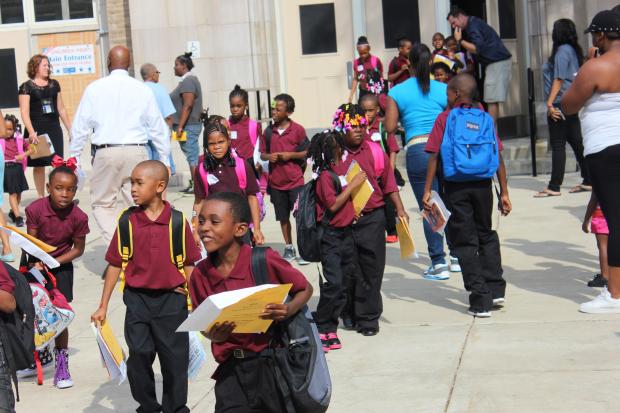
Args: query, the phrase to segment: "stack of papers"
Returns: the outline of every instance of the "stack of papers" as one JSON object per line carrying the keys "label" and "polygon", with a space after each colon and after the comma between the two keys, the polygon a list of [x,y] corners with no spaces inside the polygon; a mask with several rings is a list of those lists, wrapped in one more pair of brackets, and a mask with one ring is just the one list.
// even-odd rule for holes
{"label": "stack of papers", "polygon": [[107,371],[111,380],[119,379],[119,385],[126,379],[127,375],[126,357],[120,345],[116,339],[106,319],[104,322],[99,325],[91,323],[100,352],[103,364]]}
{"label": "stack of papers", "polygon": [[[366,181],[359,187],[353,191],[351,196],[355,212],[358,217],[365,207],[368,201],[372,195],[374,191],[374,189],[367,178]],[[361,171],[359,164],[355,161],[353,161],[350,166],[346,174],[346,180],[349,185],[355,176]]]}
{"label": "stack of papers", "polygon": [[187,319],[178,327],[177,332],[188,331],[208,331],[215,323],[232,322],[236,325],[233,333],[265,333],[271,324],[273,320],[262,320],[260,316],[268,304],[280,304],[284,302],[293,284],[264,284],[262,285],[211,295],[197,307]]}
{"label": "stack of papers", "polygon": [[206,361],[207,355],[202,343],[202,337],[201,333],[194,331],[189,332],[189,354],[188,377],[191,380],[195,379],[201,369]]}
{"label": "stack of papers", "polygon": [[49,253],[54,251],[58,248],[47,244],[40,240],[14,227],[6,225],[1,228],[9,235],[9,242],[13,245],[23,249],[29,254],[39,259],[49,268],[58,268],[60,265]]}
{"label": "stack of papers", "polygon": [[401,217],[399,217],[396,226],[400,247],[401,253],[401,259],[404,259],[416,253],[415,247],[411,233],[407,221]]}
{"label": "stack of papers", "polygon": [[435,191],[431,191],[431,198],[429,202],[431,206],[431,211],[424,210],[420,213],[429,224],[434,232],[443,233],[444,230],[447,224],[448,220],[451,215],[450,211],[446,207],[441,198]]}

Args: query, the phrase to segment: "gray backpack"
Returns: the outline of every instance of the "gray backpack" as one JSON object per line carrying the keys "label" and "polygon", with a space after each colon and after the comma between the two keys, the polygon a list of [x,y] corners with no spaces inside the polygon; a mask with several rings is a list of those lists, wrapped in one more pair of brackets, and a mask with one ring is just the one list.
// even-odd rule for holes
{"label": "gray backpack", "polygon": [[[282,322],[274,323],[268,333],[272,334],[271,345],[274,370],[279,389],[286,403],[287,413],[321,413],[327,411],[331,396],[332,386],[327,363],[321,344],[317,328],[308,308],[304,306],[297,314]],[[255,247],[252,252],[251,269],[254,280],[257,285],[269,283],[265,253],[267,248],[261,247]]]}

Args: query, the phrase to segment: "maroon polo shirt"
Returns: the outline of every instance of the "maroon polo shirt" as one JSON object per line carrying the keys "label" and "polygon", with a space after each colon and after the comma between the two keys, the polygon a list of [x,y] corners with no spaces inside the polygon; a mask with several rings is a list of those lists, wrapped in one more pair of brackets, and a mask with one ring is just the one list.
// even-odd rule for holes
{"label": "maroon polo shirt", "polygon": [[[186,282],[184,275],[180,273],[171,260],[170,251],[169,223],[171,215],[171,208],[168,202],[164,201],[165,206],[159,217],[152,222],[141,207],[136,208],[129,218],[132,225],[133,243],[133,256],[129,261],[125,270],[125,282],[128,287],[155,290],[171,290],[182,285]],[[186,255],[185,266],[193,266],[201,257],[200,252],[194,242],[190,226],[186,220],[185,225],[185,241]],[[122,267],[122,260],[118,250],[118,237],[116,230],[110,244],[105,259],[111,266]]]}
{"label": "maroon polo shirt", "polygon": [[[246,160],[237,157],[239,162],[243,161],[245,165],[246,181],[246,187],[245,192],[241,190],[236,172],[234,166],[227,165],[226,162],[220,163],[214,172],[207,174],[215,176],[219,181],[208,186],[210,194],[221,192],[233,192],[248,195],[254,195],[260,191],[251,162],[253,162],[251,158]],[[200,166],[195,170],[194,181],[194,193],[196,198],[201,199],[206,199],[205,185],[200,174]],[[204,156],[199,157],[199,166],[203,163]]]}
{"label": "maroon polo shirt", "polygon": [[[442,145],[447,119],[450,111],[449,108],[438,115],[425,147],[425,151],[431,153],[439,153]],[[498,143],[498,148],[500,152],[503,151],[503,145],[496,132],[496,136]],[[476,107],[483,109],[483,106],[477,102]],[[460,107],[465,104],[459,104],[455,107]]]}
{"label": "maroon polo shirt", "polygon": [[[251,258],[252,250],[250,246],[243,245],[234,267],[228,277],[224,277],[213,264],[210,256],[200,262],[194,270],[190,279],[189,289],[193,307],[197,308],[209,295],[256,286],[256,284],[251,273]],[[305,289],[308,283],[303,274],[294,268],[277,253],[271,249],[266,250],[266,262],[269,281],[274,284],[293,284],[290,293],[292,295]],[[220,343],[211,343],[212,352],[215,359],[219,364],[226,361],[234,349],[241,349],[253,352],[259,352],[268,347],[270,336],[266,334],[232,334],[228,341]]]}
{"label": "maroon polo shirt", "polygon": [[[6,162],[15,162],[15,158],[19,153],[17,143],[17,139],[14,137],[10,138],[5,138],[5,149],[4,158]],[[24,139],[23,142],[23,152],[27,151],[29,147],[28,140]]]}
{"label": "maroon polo shirt", "polygon": [[[398,55],[391,61],[388,70],[388,75],[396,74],[401,68],[404,64],[409,64],[409,60],[405,57]],[[392,83],[393,87],[394,86],[403,82],[410,78],[410,73],[408,70],[404,70]]]}
{"label": "maroon polo shirt", "polygon": [[[335,203],[337,195],[332,175],[327,171],[322,171],[316,183],[316,193],[317,201],[316,206],[317,220],[322,221],[326,210]],[[351,225],[355,219],[355,211],[350,197],[346,202],[333,216],[330,220],[330,225],[337,228],[343,228]],[[342,162],[337,165],[333,165],[332,171],[340,177],[345,177],[347,169]]]}
{"label": "maroon polo shirt", "polygon": [[367,213],[371,212],[376,209],[385,205],[384,197],[393,192],[398,192],[398,188],[396,184],[393,170],[390,165],[389,160],[386,154],[382,152],[385,167],[379,181],[375,171],[374,159],[369,145],[373,144],[363,140],[360,146],[354,150],[347,148],[345,152],[346,156],[343,160],[342,164],[348,169],[353,160],[357,161],[361,168],[367,175],[368,179],[374,190],[374,191],[362,212]]}
{"label": "maroon polo shirt", "polygon": [[[254,147],[250,138],[249,128],[250,126],[248,117],[244,116],[241,120],[237,121],[233,120],[231,116],[229,119],[230,134],[232,146],[240,157],[247,159],[253,159]],[[261,125],[258,121],[256,125],[257,131],[257,142],[261,134]]]}
{"label": "maroon polo shirt", "polygon": [[[279,190],[288,190],[304,185],[303,172],[299,164],[293,160],[290,160],[285,162],[281,161],[269,164],[269,187]],[[289,126],[280,134],[276,125],[273,125],[273,129],[270,144],[270,149],[269,153],[286,152],[297,152],[299,147],[307,141],[307,136],[304,127],[291,120]],[[264,135],[260,141],[260,152],[263,154],[267,153],[265,145]]]}
{"label": "maroon polo shirt", "polygon": [[6,269],[5,265],[0,265],[0,290],[2,290],[12,294],[14,292],[15,286],[13,280],[11,279],[7,269]]}
{"label": "maroon polo shirt", "polygon": [[89,233],[88,216],[76,205],[72,203],[69,207],[57,210],[53,209],[49,197],[45,197],[32,202],[25,210],[27,228],[37,230],[37,238],[44,242],[57,248],[56,250],[50,253],[51,256],[58,257],[69,251],[73,248],[73,242],[74,238],[84,237]]}
{"label": "maroon polo shirt", "polygon": [[359,82],[359,86],[360,90],[367,91],[367,85],[366,72],[373,71],[377,69],[381,77],[383,77],[383,66],[381,60],[376,56],[376,66],[373,66],[372,61],[373,60],[370,54],[366,61],[362,62],[360,58],[356,58],[353,63],[355,76]]}
{"label": "maroon polo shirt", "polygon": [[[377,116],[373,122],[373,124],[368,127],[366,137],[368,140],[373,141],[373,134],[380,134],[380,129],[381,121],[378,116]],[[388,134],[387,139],[387,148],[388,153],[398,153],[400,150],[395,134],[391,133],[393,134]],[[375,142],[380,145],[380,142]],[[377,137],[380,138],[380,135]]]}

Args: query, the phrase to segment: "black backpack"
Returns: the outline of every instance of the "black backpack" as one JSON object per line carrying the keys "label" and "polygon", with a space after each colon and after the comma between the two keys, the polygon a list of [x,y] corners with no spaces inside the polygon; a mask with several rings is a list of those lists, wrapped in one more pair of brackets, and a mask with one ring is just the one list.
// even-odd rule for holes
{"label": "black backpack", "polygon": [[[332,386],[328,366],[322,347],[316,325],[309,311],[305,305],[298,313],[281,322],[274,323],[267,333],[272,335],[270,346],[273,368],[276,381],[286,405],[286,413],[322,413],[328,410],[331,396]],[[256,285],[269,283],[267,265],[265,255],[266,247],[256,247],[252,249],[251,270]]]}
{"label": "black backpack", "polygon": [[9,314],[0,312],[0,339],[2,342],[7,362],[13,381],[15,385],[17,401],[19,401],[19,394],[16,371],[29,368],[34,364],[34,354],[35,350],[34,335],[34,326],[35,312],[32,300],[32,292],[24,274],[21,273],[6,263],[2,263],[15,285],[13,295],[16,302],[16,308],[14,312]]}
{"label": "black backpack", "polygon": [[[305,184],[299,194],[297,210],[295,214],[298,252],[302,259],[311,262],[320,262],[320,244],[324,229],[324,226],[328,224],[332,215],[328,208],[325,210],[324,217],[322,222],[317,222],[316,209],[316,183],[318,178]],[[342,189],[339,177],[332,170],[326,170],[321,173],[327,172],[331,175],[337,196]]]}

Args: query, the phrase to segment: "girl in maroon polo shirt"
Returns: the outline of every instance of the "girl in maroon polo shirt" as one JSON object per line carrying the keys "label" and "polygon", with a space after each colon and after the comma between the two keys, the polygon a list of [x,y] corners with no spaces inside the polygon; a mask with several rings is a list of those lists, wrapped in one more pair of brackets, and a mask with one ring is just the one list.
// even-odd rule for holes
{"label": "girl in maroon polo shirt", "polygon": [[315,135],[312,139],[308,155],[313,161],[313,170],[318,176],[316,183],[317,219],[323,226],[324,230],[321,240],[321,263],[323,271],[324,282],[320,284],[320,297],[314,317],[316,321],[324,351],[340,349],[342,346],[337,334],[337,330],[339,317],[346,303],[346,290],[352,270],[354,249],[351,226],[356,217],[351,198],[352,191],[361,186],[367,178],[365,172],[359,172],[348,185],[343,185],[347,171],[341,160],[344,149],[343,134],[337,131],[326,131]]}
{"label": "girl in maroon polo shirt", "polygon": [[[210,196],[203,205],[199,217],[199,228],[200,237],[208,253],[207,258],[199,263],[190,277],[189,288],[194,308],[198,307],[206,298],[213,294],[255,286],[251,270],[252,249],[241,241],[248,230],[250,211],[246,198],[237,193],[220,192]],[[202,333],[211,341],[212,354],[219,365],[213,377],[216,381],[214,388],[216,401],[215,412],[248,411],[270,412],[277,413],[287,411],[269,358],[259,356],[269,346],[270,334],[233,334],[234,324],[225,322],[215,324],[210,330]],[[291,300],[285,304],[268,304],[261,317],[279,322],[297,313],[310,299],[313,289],[302,274],[271,249],[267,249],[265,256],[267,271],[270,283],[281,284],[292,284],[290,292]]]}
{"label": "girl in maroon polo shirt", "polygon": [[9,199],[10,207],[9,216],[13,221],[17,227],[24,227],[24,221],[20,213],[21,193],[29,189],[25,174],[28,156],[34,151],[29,146],[28,141],[24,139],[19,130],[19,123],[16,117],[12,115],[6,115],[4,119],[6,132],[6,135],[0,143],[4,154],[5,171],[4,176],[4,192],[9,194]]}
{"label": "girl in maroon polo shirt", "polygon": [[228,120],[232,147],[241,158],[248,159],[253,159],[259,136],[262,134],[260,123],[250,118],[246,114],[248,110],[248,92],[238,85],[236,85],[229,95],[229,102],[231,115]]}
{"label": "girl in maroon polo shirt", "polygon": [[[27,233],[50,245],[55,246],[56,250],[50,253],[61,265],[49,271],[55,276],[58,290],[65,296],[68,302],[73,302],[73,261],[84,254],[86,236],[89,232],[88,217],[73,201],[77,190],[78,179],[74,172],[76,166],[73,157],[65,162],[56,155],[52,161],[52,165],[59,165],[50,173],[47,188],[49,197],[39,199],[31,203],[26,209],[26,217]],[[54,385],[61,389],[72,387],[73,383],[69,370],[68,353],[68,346],[69,336],[67,328],[56,338],[54,354],[56,363],[56,370],[54,378]],[[43,268],[37,261],[34,265]]]}
{"label": "girl in maroon polo shirt", "polygon": [[196,245],[200,246],[200,239],[196,230],[198,222],[198,215],[205,199],[211,194],[219,192],[237,192],[246,196],[251,209],[253,229],[250,240],[259,245],[264,244],[264,237],[261,231],[260,223],[261,219],[261,211],[257,197],[260,191],[253,167],[251,158],[245,160],[232,151],[229,132],[220,116],[210,116],[205,125],[203,147],[205,152],[199,159],[199,164],[196,170],[194,180],[194,193],[195,197],[192,215],[192,223],[194,238]]}

